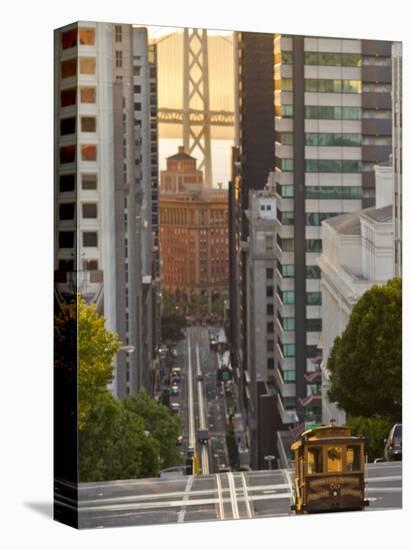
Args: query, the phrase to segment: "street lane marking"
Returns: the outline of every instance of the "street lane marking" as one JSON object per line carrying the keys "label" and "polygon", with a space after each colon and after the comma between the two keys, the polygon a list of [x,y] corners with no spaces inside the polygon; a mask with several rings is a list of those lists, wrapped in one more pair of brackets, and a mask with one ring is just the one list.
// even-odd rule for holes
{"label": "street lane marking", "polygon": [[222,488],[221,484],[220,477],[219,475],[216,475],[216,484],[218,493],[219,505],[219,515],[221,520],[225,520],[224,507],[222,495]]}
{"label": "street lane marking", "polygon": [[[193,482],[193,476],[190,476],[187,482],[185,490],[186,495],[185,496],[183,500],[187,502],[189,500],[190,496],[190,492]],[[186,509],[187,508],[183,507],[178,516],[178,523],[180,523],[184,521],[185,513],[186,513]]]}
{"label": "street lane marking", "polygon": [[228,472],[227,475],[230,491],[230,496],[232,508],[233,519],[239,519],[240,517],[238,508],[236,490],[233,475],[231,472]]}
{"label": "street lane marking", "polygon": [[248,516],[250,518],[254,517],[253,516],[252,510],[250,504],[249,496],[245,477],[245,475],[242,471],[241,476],[241,477],[243,488],[245,499]]}
{"label": "street lane marking", "polygon": [[366,480],[368,483],[371,482],[377,482],[396,481],[400,481],[402,480],[402,476],[394,476],[378,477],[375,476],[371,477],[367,477]]}

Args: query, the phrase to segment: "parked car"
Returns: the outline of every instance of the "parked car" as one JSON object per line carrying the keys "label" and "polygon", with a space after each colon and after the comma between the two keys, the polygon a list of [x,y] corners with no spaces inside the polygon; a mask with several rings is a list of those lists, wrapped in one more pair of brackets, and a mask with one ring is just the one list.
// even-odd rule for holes
{"label": "parked car", "polygon": [[389,433],[388,439],[385,440],[384,455],[385,460],[387,461],[402,460],[402,424],[394,424]]}
{"label": "parked car", "polygon": [[178,386],[176,385],[172,385],[171,387],[171,391],[172,395],[178,395],[180,391]]}

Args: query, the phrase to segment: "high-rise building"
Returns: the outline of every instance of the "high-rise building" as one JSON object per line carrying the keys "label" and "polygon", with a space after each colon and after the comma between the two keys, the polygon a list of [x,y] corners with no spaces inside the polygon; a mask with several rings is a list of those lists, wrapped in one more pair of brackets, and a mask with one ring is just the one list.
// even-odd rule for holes
{"label": "high-rise building", "polygon": [[[99,312],[106,317],[106,327],[118,333],[123,345],[117,356],[111,390],[119,397],[138,391],[145,379],[145,371],[150,368],[150,362],[144,359],[142,342],[147,321],[142,314],[142,301],[144,282],[145,258],[141,251],[150,248],[151,236],[142,231],[140,220],[146,217],[144,200],[151,181],[144,177],[136,161],[146,149],[150,150],[149,124],[138,125],[135,118],[134,85],[135,72],[134,61],[138,55],[147,63],[147,34],[139,43],[131,25],[117,25],[106,23],[80,22],[57,30],[55,34],[55,219],[55,262],[56,300],[61,301],[78,290],[88,303],[95,303]],[[141,84],[149,91],[149,77]]]}
{"label": "high-rise building", "polygon": [[243,412],[247,421],[253,430],[254,416],[247,414],[251,396],[248,394],[246,380],[249,375],[247,371],[247,342],[246,267],[245,248],[248,236],[248,223],[245,213],[249,206],[249,191],[254,190],[262,190],[266,184],[269,172],[273,170],[274,162],[273,47],[273,34],[244,32],[234,34],[235,46],[235,98],[236,120],[236,142],[232,154],[232,172],[229,187],[229,247],[230,337],[231,360],[239,387]]}
{"label": "high-rise building", "polygon": [[320,272],[317,260],[322,250],[320,227],[322,220],[370,206],[375,202],[374,165],[389,158],[391,151],[391,43],[383,41],[340,39],[277,35],[274,42],[275,69],[276,155],[275,177],[277,206],[276,251],[277,263],[274,276],[276,320],[275,341],[275,357],[279,426],[291,425],[298,414],[300,421],[321,419],[319,364],[322,359],[322,326]]}
{"label": "high-rise building", "polygon": [[202,184],[202,172],[196,169],[196,159],[185,153],[183,147],[179,147],[178,153],[167,158],[167,169],[161,172],[160,197],[160,235],[162,278],[162,285],[169,290],[179,292],[189,300],[191,295],[201,293],[208,299],[209,311],[214,297],[227,289],[228,281],[228,204],[227,191],[221,188],[212,188]]}

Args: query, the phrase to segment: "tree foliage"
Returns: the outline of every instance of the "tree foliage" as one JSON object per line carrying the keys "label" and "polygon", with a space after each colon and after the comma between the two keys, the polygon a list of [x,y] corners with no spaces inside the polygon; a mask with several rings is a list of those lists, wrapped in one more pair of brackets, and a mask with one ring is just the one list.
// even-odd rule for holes
{"label": "tree foliage", "polygon": [[181,431],[181,423],[179,418],[170,411],[167,407],[151,398],[147,394],[143,389],[138,394],[126,397],[123,402],[126,410],[133,412],[143,419],[145,428],[157,442],[159,446],[160,458],[160,468],[162,469],[177,465],[181,462],[181,456],[180,451],[176,444]]}
{"label": "tree foliage", "polygon": [[330,372],[331,387],[329,393],[329,398],[334,401],[350,415],[369,417],[381,416],[396,422],[401,418],[402,398],[402,290],[401,279],[396,278],[381,286],[374,286],[366,292],[354,306],[347,327],[341,336],[336,338],[328,360],[327,367]]}
{"label": "tree foliage", "polygon": [[80,480],[89,482],[122,479],[127,479],[157,476],[159,471],[159,443],[149,434],[145,434],[144,420],[136,414],[127,410],[120,401],[114,398],[108,390],[99,393],[93,409],[89,414],[84,427],[79,433],[79,459]]}
{"label": "tree foliage", "polygon": [[354,435],[365,437],[365,451],[368,456],[368,461],[370,462],[378,458],[383,458],[384,441],[388,436],[390,429],[393,424],[392,421],[385,418],[377,417],[372,418],[358,417],[349,417],[347,420],[347,425],[351,427]]}

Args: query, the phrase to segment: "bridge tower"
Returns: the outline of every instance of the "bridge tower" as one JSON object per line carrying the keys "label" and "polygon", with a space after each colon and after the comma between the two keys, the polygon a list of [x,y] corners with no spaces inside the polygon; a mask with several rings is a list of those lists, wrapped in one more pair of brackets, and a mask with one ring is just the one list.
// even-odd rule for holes
{"label": "bridge tower", "polygon": [[211,132],[209,86],[208,47],[207,29],[191,29],[185,28],[183,38],[183,143],[185,151],[198,159],[198,168],[203,170],[205,184],[211,187],[212,183]]}

